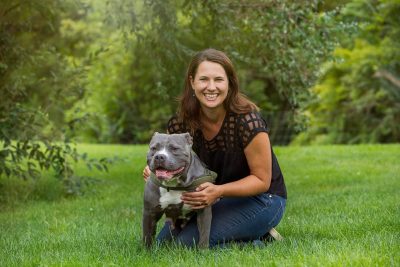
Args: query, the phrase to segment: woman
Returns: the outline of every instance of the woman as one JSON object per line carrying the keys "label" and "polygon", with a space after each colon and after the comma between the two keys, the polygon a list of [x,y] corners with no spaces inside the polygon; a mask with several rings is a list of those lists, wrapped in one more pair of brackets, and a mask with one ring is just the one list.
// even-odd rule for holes
{"label": "woman", "polygon": [[[192,59],[187,71],[184,90],[180,100],[179,113],[168,121],[168,133],[175,133],[189,132],[193,137],[193,149],[207,166],[218,174],[216,184],[206,183],[201,185],[193,192],[183,194],[182,199],[185,204],[191,205],[193,209],[201,209],[211,204],[213,214],[210,237],[210,247],[225,245],[229,242],[244,242],[259,240],[281,221],[286,204],[286,190],[283,176],[269,141],[267,125],[258,112],[258,107],[238,91],[238,79],[231,61],[223,52],[213,49],[207,49],[196,54]],[[166,223],[156,239],[160,242],[168,241],[174,239],[179,243],[189,247],[196,245],[199,239],[197,230],[196,219],[192,218],[180,232],[171,228],[170,223]],[[146,180],[150,172],[147,166],[142,173]]]}

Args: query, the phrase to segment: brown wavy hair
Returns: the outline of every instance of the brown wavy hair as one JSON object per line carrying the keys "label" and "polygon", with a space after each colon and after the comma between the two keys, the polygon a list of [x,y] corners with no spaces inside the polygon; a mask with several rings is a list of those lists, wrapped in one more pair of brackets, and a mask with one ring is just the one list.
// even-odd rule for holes
{"label": "brown wavy hair", "polygon": [[240,92],[238,78],[235,70],[231,61],[226,54],[215,49],[210,48],[199,52],[194,55],[188,67],[186,74],[183,93],[181,95],[178,100],[179,102],[178,117],[179,121],[183,122],[189,128],[191,133],[200,128],[200,104],[194,94],[191,84],[191,76],[194,80],[199,64],[205,61],[208,61],[220,64],[224,69],[228,78],[229,87],[227,96],[223,104],[226,111],[241,114],[257,110],[258,112],[259,109],[256,104],[249,100],[245,95]]}

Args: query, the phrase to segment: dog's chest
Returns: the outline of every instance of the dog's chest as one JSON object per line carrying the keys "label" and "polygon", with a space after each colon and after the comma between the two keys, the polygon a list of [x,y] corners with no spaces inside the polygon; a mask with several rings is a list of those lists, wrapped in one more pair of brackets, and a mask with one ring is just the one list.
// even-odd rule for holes
{"label": "dog's chest", "polygon": [[[182,193],[185,191],[175,190],[168,190],[160,187],[160,198],[159,202],[162,209],[166,209],[169,205],[175,205],[180,204],[184,201],[181,200]],[[182,209],[182,210],[187,212],[190,211],[191,211],[191,209],[189,205],[183,204]]]}

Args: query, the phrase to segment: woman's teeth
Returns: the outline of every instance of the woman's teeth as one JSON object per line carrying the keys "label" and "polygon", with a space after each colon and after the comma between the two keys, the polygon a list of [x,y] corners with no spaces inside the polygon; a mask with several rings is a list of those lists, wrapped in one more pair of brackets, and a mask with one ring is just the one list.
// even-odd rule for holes
{"label": "woman's teeth", "polygon": [[205,98],[210,101],[212,101],[216,99],[218,95],[219,94],[213,93],[215,94],[204,94]]}

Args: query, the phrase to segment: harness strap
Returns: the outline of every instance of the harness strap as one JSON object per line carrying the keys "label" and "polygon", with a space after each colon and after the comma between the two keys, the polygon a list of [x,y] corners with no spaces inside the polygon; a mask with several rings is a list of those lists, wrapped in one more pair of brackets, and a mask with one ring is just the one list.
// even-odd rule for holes
{"label": "harness strap", "polygon": [[194,191],[199,185],[203,183],[208,182],[214,183],[216,179],[217,175],[216,173],[210,170],[206,169],[205,168],[205,173],[202,175],[196,178],[192,183],[187,186],[167,186],[162,183],[156,176],[153,172],[151,172],[150,179],[153,183],[168,190],[173,190]]}

